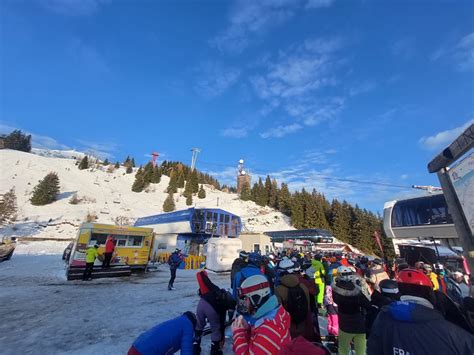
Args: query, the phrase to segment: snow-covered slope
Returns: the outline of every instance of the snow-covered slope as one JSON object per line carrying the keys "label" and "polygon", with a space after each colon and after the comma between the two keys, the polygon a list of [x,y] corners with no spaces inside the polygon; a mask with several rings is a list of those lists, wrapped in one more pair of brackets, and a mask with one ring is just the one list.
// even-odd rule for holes
{"label": "snow-covered slope", "polygon": [[[78,170],[74,159],[64,159],[70,154],[53,153],[62,158],[33,154],[10,150],[0,150],[0,193],[4,193],[12,187],[15,188],[18,201],[18,218],[14,225],[0,229],[0,235],[21,236],[26,237],[68,239],[74,238],[78,227],[85,219],[88,214],[95,214],[100,222],[114,224],[117,218],[126,219],[133,223],[135,219],[144,216],[162,213],[162,205],[167,195],[165,191],[169,181],[169,177],[163,176],[160,184],[151,184],[147,192],[135,193],[130,190],[134,180],[134,174],[125,174],[125,169],[122,167],[111,172],[104,166],[87,170]],[[205,184],[207,198],[201,200],[194,196],[194,202],[197,207],[218,207],[241,216],[246,230],[256,232],[291,229],[288,218],[279,212],[267,207],[261,207],[250,201],[241,201],[236,194],[225,193]],[[57,201],[47,206],[33,206],[29,201],[33,188],[46,174],[53,171],[58,174],[61,186],[61,192]],[[187,208],[184,197],[178,193],[174,195],[177,209]],[[75,193],[82,201],[78,204],[70,204],[70,199]]]}

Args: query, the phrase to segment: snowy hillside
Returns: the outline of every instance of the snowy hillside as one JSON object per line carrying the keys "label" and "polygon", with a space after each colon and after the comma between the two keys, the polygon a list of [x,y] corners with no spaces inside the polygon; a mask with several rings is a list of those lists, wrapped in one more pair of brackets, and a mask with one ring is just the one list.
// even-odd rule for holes
{"label": "snowy hillside", "polygon": [[[134,178],[134,174],[125,174],[125,168],[121,167],[109,173],[107,167],[101,166],[97,169],[79,170],[75,164],[76,160],[66,158],[71,152],[53,152],[49,154],[43,151],[41,155],[9,150],[0,150],[0,164],[2,171],[0,178],[0,193],[4,193],[14,186],[18,201],[18,218],[14,225],[0,229],[0,235],[69,240],[75,237],[79,225],[84,222],[88,214],[97,216],[97,222],[114,224],[117,218],[131,222],[140,217],[162,213],[162,205],[167,195],[165,192],[170,178],[163,176],[160,184],[151,184],[146,192],[137,193],[130,191]],[[268,207],[261,207],[250,201],[241,201],[236,194],[226,193],[217,190],[205,184],[207,198],[201,200],[194,196],[195,207],[218,207],[241,216],[246,231],[258,232],[276,230],[292,229],[288,217]],[[40,179],[52,171],[58,174],[61,186],[61,192],[57,201],[52,204],[44,206],[32,206],[29,200],[33,189]],[[62,249],[65,243],[53,243],[47,247],[41,246],[44,252],[56,252]],[[177,209],[187,208],[184,197],[178,193],[174,195]],[[34,244],[19,246],[18,252],[32,252],[35,248]],[[77,204],[70,204],[70,199],[76,193],[81,202]],[[77,156],[81,153],[74,152]]]}

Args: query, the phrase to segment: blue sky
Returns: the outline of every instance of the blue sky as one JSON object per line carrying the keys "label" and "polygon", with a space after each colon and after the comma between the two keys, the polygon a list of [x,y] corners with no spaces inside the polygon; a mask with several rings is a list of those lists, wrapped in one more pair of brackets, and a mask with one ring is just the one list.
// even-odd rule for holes
{"label": "blue sky", "polygon": [[[269,174],[295,188],[316,188],[330,197],[344,198],[374,211],[382,211],[384,201],[417,193],[404,186],[438,184],[436,177],[427,173],[426,164],[474,119],[474,3],[470,1],[418,1],[322,0],[236,1],[16,0],[1,2],[1,25],[0,130],[6,132],[16,127],[33,134],[35,146],[62,149],[94,150],[113,160],[122,160],[129,154],[144,164],[152,151],[159,151],[162,159],[191,161],[191,147],[199,147],[198,168],[212,173],[223,182],[233,183],[237,162],[242,157],[253,176]],[[332,178],[380,182],[401,187],[353,183]]]}

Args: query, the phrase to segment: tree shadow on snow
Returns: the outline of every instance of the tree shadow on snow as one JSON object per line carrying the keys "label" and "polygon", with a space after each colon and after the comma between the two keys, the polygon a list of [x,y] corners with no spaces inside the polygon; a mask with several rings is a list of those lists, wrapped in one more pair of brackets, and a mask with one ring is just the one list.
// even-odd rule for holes
{"label": "tree shadow on snow", "polygon": [[59,194],[58,193],[57,200],[66,199],[77,193],[77,191],[69,191],[67,192],[63,192]]}

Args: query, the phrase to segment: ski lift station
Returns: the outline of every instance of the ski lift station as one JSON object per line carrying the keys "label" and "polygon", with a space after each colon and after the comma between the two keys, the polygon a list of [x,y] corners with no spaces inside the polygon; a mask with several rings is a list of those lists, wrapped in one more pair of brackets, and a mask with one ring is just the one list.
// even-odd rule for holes
{"label": "ski lift station", "polygon": [[[169,252],[177,248],[181,249],[184,254],[189,255],[206,255],[207,259],[207,268],[212,269],[212,260],[220,260],[215,268],[219,269],[219,264],[228,264],[222,259],[234,259],[241,248],[241,242],[238,238],[242,230],[242,223],[240,217],[229,212],[219,209],[197,208],[190,208],[188,209],[144,217],[137,219],[134,226],[153,228],[155,235],[154,249],[151,255],[155,256],[162,252]],[[220,255],[213,255],[217,252]],[[216,251],[211,253],[211,249]]]}

